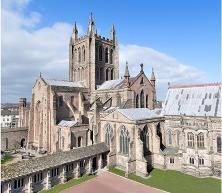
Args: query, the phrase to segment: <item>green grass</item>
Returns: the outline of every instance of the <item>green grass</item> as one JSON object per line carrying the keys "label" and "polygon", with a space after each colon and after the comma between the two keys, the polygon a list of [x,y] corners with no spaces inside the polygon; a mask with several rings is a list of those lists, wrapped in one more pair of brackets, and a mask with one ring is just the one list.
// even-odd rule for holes
{"label": "green grass", "polygon": [[[169,170],[165,170],[155,169],[151,172],[149,179],[144,178],[134,175],[129,175],[128,178],[130,179],[141,183],[147,185],[160,189],[173,193],[220,193],[221,191],[221,180],[212,178],[211,177],[203,178],[199,178],[176,171]],[[125,172],[116,168],[115,168],[108,170],[111,172],[121,176],[125,176]]]}
{"label": "green grass", "polygon": [[14,158],[12,155],[6,154],[4,158],[2,159],[1,160],[1,164],[4,164],[10,161]]}
{"label": "green grass", "polygon": [[72,179],[67,182],[63,184],[60,184],[56,185],[50,189],[48,190],[44,190],[39,193],[58,193],[65,189],[69,188],[76,185],[81,184],[81,183],[89,180],[95,177],[95,175],[85,175],[77,179]]}

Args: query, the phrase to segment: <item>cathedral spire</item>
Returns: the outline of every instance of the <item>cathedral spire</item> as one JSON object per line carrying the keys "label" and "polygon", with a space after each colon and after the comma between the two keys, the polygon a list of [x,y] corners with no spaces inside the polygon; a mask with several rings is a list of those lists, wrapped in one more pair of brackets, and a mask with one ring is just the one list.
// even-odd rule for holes
{"label": "cathedral spire", "polygon": [[95,31],[94,27],[95,29],[95,23],[93,17],[92,12],[91,12],[89,20],[88,33],[88,35],[94,34],[95,33],[94,29]]}
{"label": "cathedral spire", "polygon": [[124,76],[125,80],[125,84],[127,88],[128,86],[129,88],[130,84],[129,80],[130,76],[128,67],[128,63],[126,60],[125,72]]}

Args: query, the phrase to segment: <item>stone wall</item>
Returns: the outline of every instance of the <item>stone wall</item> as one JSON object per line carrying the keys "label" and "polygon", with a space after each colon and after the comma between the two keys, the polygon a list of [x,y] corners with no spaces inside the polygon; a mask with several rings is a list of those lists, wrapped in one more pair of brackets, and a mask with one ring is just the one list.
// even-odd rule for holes
{"label": "stone wall", "polygon": [[1,131],[1,150],[8,150],[16,148],[18,148],[26,146],[27,142],[28,132],[28,128],[23,128],[20,127],[16,128],[2,128]]}

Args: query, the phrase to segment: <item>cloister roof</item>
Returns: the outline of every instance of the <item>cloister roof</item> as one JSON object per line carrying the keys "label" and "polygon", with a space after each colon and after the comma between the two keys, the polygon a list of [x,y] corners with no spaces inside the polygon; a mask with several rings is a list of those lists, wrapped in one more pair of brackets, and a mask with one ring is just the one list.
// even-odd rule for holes
{"label": "cloister roof", "polygon": [[24,160],[14,163],[2,166],[1,169],[1,181],[4,181],[18,177],[19,177],[30,174],[36,172],[41,171],[67,163],[80,160],[89,157],[94,156],[98,154],[104,153],[109,151],[109,149],[104,142],[93,145],[75,149],[68,151],[63,151],[59,152],[49,155],[28,160]]}

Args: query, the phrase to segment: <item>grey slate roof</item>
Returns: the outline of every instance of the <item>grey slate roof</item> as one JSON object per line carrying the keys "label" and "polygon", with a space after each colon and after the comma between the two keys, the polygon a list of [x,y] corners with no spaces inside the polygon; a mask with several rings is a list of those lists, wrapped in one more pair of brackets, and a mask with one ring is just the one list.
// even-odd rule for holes
{"label": "grey slate roof", "polygon": [[178,153],[178,149],[173,147],[166,147],[162,152],[163,155],[174,155]]}
{"label": "grey slate roof", "polygon": [[1,181],[4,181],[18,177],[30,174],[34,172],[42,171],[42,170],[58,166],[67,163],[75,161],[92,156],[102,153],[108,152],[110,150],[109,149],[104,142],[97,144],[93,145],[75,149],[68,151],[62,152],[58,152],[47,156],[26,160],[21,161],[3,166],[1,168]]}
{"label": "grey slate roof", "polygon": [[121,87],[122,85],[122,83],[124,79],[117,79],[115,80],[110,80],[106,81],[100,86],[99,87],[97,90],[104,90],[113,89],[117,89]]}
{"label": "grey slate roof", "polygon": [[71,121],[64,120],[60,121],[61,122],[57,125],[59,126],[66,127],[71,127],[76,125],[77,123],[77,121]]}
{"label": "grey slate roof", "polygon": [[178,86],[169,87],[166,98],[164,102],[163,107],[161,114],[164,115],[177,115],[184,114],[190,116],[205,116],[221,117],[222,113],[221,112],[221,89],[222,83],[213,83],[209,84],[192,85]]}
{"label": "grey slate roof", "polygon": [[127,109],[117,109],[117,111],[124,115],[126,117],[130,120],[136,121],[141,120],[149,119],[153,118],[160,117],[160,115],[161,109],[157,109],[151,110],[147,108],[131,108]]}
{"label": "grey slate roof", "polygon": [[58,80],[48,79],[44,79],[45,82],[49,85],[53,86],[57,86],[72,87],[85,87],[84,84],[84,82],[82,81],[72,81]]}

